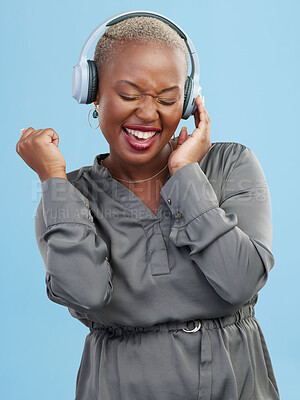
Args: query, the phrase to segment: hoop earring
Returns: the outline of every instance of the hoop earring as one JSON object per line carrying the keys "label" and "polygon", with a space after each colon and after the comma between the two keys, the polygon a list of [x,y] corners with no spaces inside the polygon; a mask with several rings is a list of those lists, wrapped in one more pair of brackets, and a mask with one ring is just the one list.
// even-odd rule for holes
{"label": "hoop earring", "polygon": [[88,114],[88,122],[91,128],[93,129],[97,129],[100,125],[100,122],[96,128],[92,127],[91,123],[90,125],[89,115],[90,117],[90,113],[94,108],[93,114],[93,118],[98,118],[98,105],[93,108],[91,108]]}

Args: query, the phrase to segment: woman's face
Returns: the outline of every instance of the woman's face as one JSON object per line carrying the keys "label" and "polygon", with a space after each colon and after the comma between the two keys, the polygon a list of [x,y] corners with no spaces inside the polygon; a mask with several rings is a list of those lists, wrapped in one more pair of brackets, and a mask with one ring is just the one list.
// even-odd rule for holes
{"label": "woman's face", "polygon": [[[181,119],[184,99],[184,87],[187,73],[185,58],[180,49],[172,49],[165,45],[149,44],[145,45],[138,42],[134,42],[121,48],[114,56],[112,62],[107,65],[99,78],[97,100],[94,104],[99,103],[99,122],[101,130],[110,146],[110,152],[115,160],[136,164],[145,163],[153,159],[165,146],[175,131]],[[153,138],[140,141],[135,135],[146,131],[149,137],[153,132],[157,132]]]}

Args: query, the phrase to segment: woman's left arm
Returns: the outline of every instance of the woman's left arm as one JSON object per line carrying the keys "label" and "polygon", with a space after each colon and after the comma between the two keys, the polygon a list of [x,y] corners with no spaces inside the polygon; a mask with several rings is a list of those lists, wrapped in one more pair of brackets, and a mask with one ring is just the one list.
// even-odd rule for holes
{"label": "woman's left arm", "polygon": [[197,264],[214,290],[225,300],[234,305],[242,305],[263,287],[275,262],[271,251],[272,241],[272,229],[270,195],[263,171],[255,155],[248,147],[235,144],[241,148],[230,174],[224,182],[224,200],[219,204],[215,191],[198,163],[191,163],[179,169],[161,189],[161,194],[171,210],[174,218],[169,239],[178,247],[189,246],[191,259]]}

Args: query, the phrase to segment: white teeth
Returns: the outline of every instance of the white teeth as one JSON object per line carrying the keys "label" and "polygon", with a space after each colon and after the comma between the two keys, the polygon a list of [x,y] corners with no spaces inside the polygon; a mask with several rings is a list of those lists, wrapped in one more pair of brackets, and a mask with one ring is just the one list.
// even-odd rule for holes
{"label": "white teeth", "polygon": [[146,139],[153,137],[157,132],[143,132],[126,128],[127,131],[133,135],[139,138]]}

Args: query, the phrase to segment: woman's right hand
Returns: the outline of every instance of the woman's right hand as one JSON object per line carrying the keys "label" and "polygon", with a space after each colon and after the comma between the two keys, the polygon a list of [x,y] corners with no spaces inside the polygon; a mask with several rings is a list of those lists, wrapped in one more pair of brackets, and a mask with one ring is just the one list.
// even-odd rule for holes
{"label": "woman's right hand", "polygon": [[51,177],[61,177],[67,179],[66,172],[66,163],[64,158],[58,147],[59,137],[55,131],[51,128],[34,130],[34,128],[30,127],[25,130],[21,130],[22,135],[16,145],[16,151],[29,167],[37,173],[41,181],[42,182]]}

